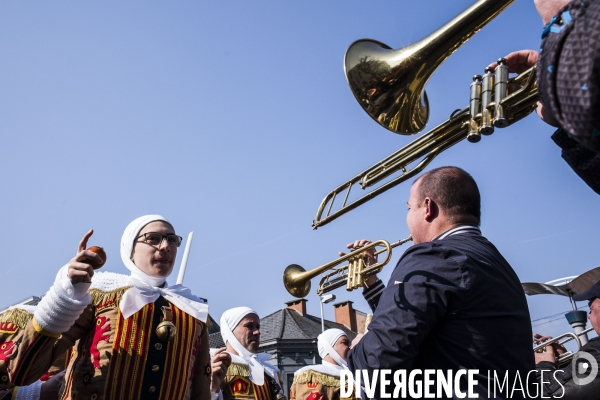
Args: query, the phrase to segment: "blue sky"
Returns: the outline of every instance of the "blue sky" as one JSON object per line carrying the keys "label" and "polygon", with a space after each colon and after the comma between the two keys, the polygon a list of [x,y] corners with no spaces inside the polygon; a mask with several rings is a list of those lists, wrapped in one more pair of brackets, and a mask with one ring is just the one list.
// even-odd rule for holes
{"label": "blue sky", "polygon": [[[384,130],[363,112],[349,90],[343,72],[344,50],[358,38],[374,38],[397,49],[423,38],[470,5],[472,0],[360,1],[225,1],[197,1],[3,2],[0,17],[0,119],[2,180],[0,245],[2,249],[0,307],[46,291],[59,268],[74,255],[79,239],[90,227],[97,231],[89,243],[104,246],[108,254],[107,270],[126,273],[117,251],[121,232],[130,221],[143,214],[161,213],[171,220],[181,235],[196,231],[185,282],[198,295],[208,298],[215,318],[228,308],[247,304],[264,316],[281,308],[291,297],[282,286],[282,271],[291,262],[311,268],[330,260],[349,242],[359,238],[396,240],[407,236],[405,213],[410,183],[403,184],[315,232],[310,226],[318,205],[328,191],[414,139]],[[428,168],[457,164],[474,175],[482,191],[483,233],[500,249],[523,281],[545,281],[581,273],[598,265],[598,198],[567,166],[550,137],[553,130],[532,115],[517,125],[498,131],[476,144],[461,142],[435,159]],[[542,25],[531,0],[518,0],[449,58],[431,78],[426,88],[431,107],[428,129],[445,120],[454,109],[467,107],[471,78],[491,62],[515,49],[538,48]],[[528,299],[533,320],[570,309],[567,298],[539,296]],[[536,331],[557,334],[569,328],[564,319],[542,325]],[[351,299],[358,310],[368,310],[360,294],[337,291],[338,300]],[[308,312],[319,315],[318,298],[314,292],[308,296]],[[326,317],[333,318],[333,307],[326,305]],[[392,267],[380,274],[386,281]],[[394,264],[403,250],[394,252]]]}

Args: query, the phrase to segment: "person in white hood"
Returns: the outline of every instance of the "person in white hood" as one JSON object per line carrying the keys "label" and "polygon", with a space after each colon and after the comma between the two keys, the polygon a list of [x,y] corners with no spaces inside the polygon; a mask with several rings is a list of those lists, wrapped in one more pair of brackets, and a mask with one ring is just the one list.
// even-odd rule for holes
{"label": "person in white hood", "polygon": [[221,334],[227,348],[217,350],[215,354],[226,352],[230,354],[232,362],[228,368],[225,378],[221,383],[222,394],[225,400],[235,399],[240,400],[276,400],[285,398],[278,369],[266,361],[273,356],[266,353],[259,353],[260,335],[260,320],[256,312],[247,307],[237,307],[225,311],[221,318],[220,323]]}
{"label": "person in white hood", "polygon": [[20,349],[10,366],[11,380],[18,385],[28,384],[36,380],[47,370],[55,349],[77,343],[75,355],[68,364],[61,400],[77,399],[194,399],[209,400],[213,397],[210,390],[211,378],[208,334],[206,324],[208,305],[182,285],[168,286],[166,279],[172,272],[181,237],[176,235],[173,225],[161,215],[147,215],[136,219],[128,225],[122,236],[120,246],[121,260],[131,275],[126,275],[109,272],[94,272],[93,265],[99,263],[98,254],[86,249],[87,241],[93,232],[88,232],[80,243],[76,256],[60,270],[53,285],[37,307],[33,319],[25,328]]}
{"label": "person in white hood", "polygon": [[350,346],[350,341],[346,333],[339,329],[327,329],[318,336],[318,352],[322,359],[322,364],[310,365],[297,370],[294,375],[294,380],[290,392],[290,400],[335,400],[340,399],[340,375],[342,370],[347,369],[346,357]]}

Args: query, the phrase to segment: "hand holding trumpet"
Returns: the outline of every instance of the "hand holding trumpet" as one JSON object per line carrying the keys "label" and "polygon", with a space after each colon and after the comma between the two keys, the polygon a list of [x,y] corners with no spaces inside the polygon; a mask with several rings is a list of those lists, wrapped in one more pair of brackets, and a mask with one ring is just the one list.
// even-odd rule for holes
{"label": "hand holding trumpet", "polygon": [[[566,350],[564,346],[555,341],[546,346],[539,349],[534,352],[536,364],[542,361],[548,361],[554,363],[556,363],[557,356],[558,357],[566,352]],[[535,332],[533,339],[533,344],[540,345],[554,338],[550,336],[543,336]]]}
{"label": "hand holding trumpet", "polygon": [[[375,252],[375,248],[371,247],[371,248],[367,250],[362,253],[362,258],[363,256],[366,265],[371,265],[377,263],[378,258]],[[372,241],[365,239],[360,239],[346,245],[346,247],[351,251],[353,251],[365,246],[369,245]],[[372,275],[367,277],[363,283],[367,287],[373,286],[377,280],[377,275]],[[338,255],[341,257],[347,254],[343,252],[339,252]]]}

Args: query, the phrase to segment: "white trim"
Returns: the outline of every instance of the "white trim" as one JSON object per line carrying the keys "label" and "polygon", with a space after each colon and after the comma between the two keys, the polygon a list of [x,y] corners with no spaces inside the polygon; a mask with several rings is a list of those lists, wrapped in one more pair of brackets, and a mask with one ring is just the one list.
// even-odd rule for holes
{"label": "white trim", "polygon": [[435,239],[433,240],[441,240],[449,236],[451,236],[464,233],[475,233],[481,236],[481,232],[479,228],[475,226],[467,225],[462,225],[457,227],[456,227],[449,230],[443,233]]}

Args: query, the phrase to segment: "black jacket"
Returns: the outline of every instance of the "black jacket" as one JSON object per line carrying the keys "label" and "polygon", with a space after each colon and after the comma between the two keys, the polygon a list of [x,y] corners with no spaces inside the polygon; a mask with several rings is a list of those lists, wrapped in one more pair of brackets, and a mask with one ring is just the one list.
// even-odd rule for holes
{"label": "black jacket", "polygon": [[573,0],[560,10],[544,30],[537,70],[539,99],[558,121],[560,129],[551,137],[562,150],[562,157],[569,165],[596,193],[600,194],[600,0]]}
{"label": "black jacket", "polygon": [[[512,383],[518,370],[524,382],[528,372],[535,369],[531,340],[532,334],[529,312],[524,293],[518,278],[509,264],[489,241],[476,232],[471,231],[411,246],[402,256],[392,274],[388,284],[380,295],[374,294],[382,284],[372,287],[367,299],[375,311],[367,335],[349,352],[348,363],[351,371],[358,369],[407,369],[439,369],[444,370],[479,369],[477,392],[480,398],[488,398],[488,371],[493,380],[494,371],[503,378],[507,370]],[[519,391],[512,398],[519,398]],[[498,391],[497,398],[503,398]]]}

